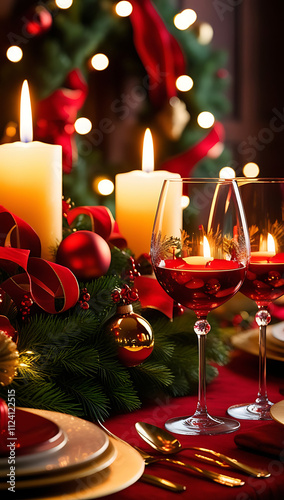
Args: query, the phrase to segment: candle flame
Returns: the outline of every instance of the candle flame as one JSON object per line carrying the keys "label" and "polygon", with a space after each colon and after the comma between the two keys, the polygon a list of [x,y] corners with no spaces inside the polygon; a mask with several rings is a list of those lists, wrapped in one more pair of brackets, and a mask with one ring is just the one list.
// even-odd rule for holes
{"label": "candle flame", "polygon": [[205,235],[203,238],[203,253],[204,257],[209,258],[211,257],[211,253],[209,244],[208,240]]}
{"label": "candle flame", "polygon": [[153,141],[151,132],[149,128],[147,128],[144,135],[143,149],[142,158],[142,170],[149,173],[153,171],[154,169],[154,152]]}
{"label": "candle flame", "polygon": [[28,84],[27,80],[24,80],[22,87],[21,95],[20,116],[20,140],[23,142],[31,142],[33,139],[33,133],[32,116],[30,96]]}
{"label": "candle flame", "polygon": [[275,242],[273,236],[269,233],[268,232],[267,239],[267,251],[272,252],[275,254],[276,252],[275,246]]}

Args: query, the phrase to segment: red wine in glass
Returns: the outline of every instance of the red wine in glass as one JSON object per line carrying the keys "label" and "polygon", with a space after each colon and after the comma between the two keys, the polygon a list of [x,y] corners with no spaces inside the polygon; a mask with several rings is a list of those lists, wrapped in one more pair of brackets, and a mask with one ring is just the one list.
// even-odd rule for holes
{"label": "red wine in glass", "polygon": [[259,328],[259,389],[255,402],[235,405],[228,409],[228,414],[238,419],[259,420],[271,420],[270,409],[273,403],[268,399],[266,384],[266,328],[272,319],[269,310],[269,304],[284,294],[284,225],[283,221],[284,195],[284,179],[238,179],[239,188],[245,209],[251,245],[251,259],[244,282],[240,291],[255,302],[258,308],[255,318]]}
{"label": "red wine in glass", "polygon": [[[206,338],[211,326],[207,320],[208,313],[226,302],[239,290],[243,282],[249,258],[250,245],[244,213],[236,181],[218,179],[191,179],[169,179],[164,182],[157,209],[153,230],[151,246],[152,265],[158,281],[171,298],[195,312],[197,319],[193,327],[198,339],[199,368],[198,401],[194,415],[172,418],[164,424],[169,431],[179,434],[198,435],[214,435],[231,432],[237,429],[240,424],[235,420],[222,417],[213,417],[207,412],[206,397],[206,361],[205,352]],[[188,208],[182,211],[181,198],[184,193],[188,194],[189,202]]]}
{"label": "red wine in glass", "polygon": [[199,316],[206,316],[212,310],[220,306],[234,295],[240,288],[243,282],[246,268],[233,261],[227,261],[223,259],[215,259],[209,262],[203,268],[188,264],[183,259],[165,260],[162,265],[155,267],[156,276],[159,282],[162,286],[176,302],[181,303],[186,307],[193,310]]}

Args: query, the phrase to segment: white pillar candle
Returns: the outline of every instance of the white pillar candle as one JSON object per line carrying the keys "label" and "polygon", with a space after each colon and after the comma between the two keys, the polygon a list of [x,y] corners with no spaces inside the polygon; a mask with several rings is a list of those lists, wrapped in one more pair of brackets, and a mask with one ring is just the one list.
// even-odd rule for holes
{"label": "white pillar candle", "polygon": [[[42,247],[41,256],[48,260],[53,260],[55,250],[62,239],[62,150],[61,146],[32,141],[32,127],[29,96],[27,82],[24,82],[21,101],[21,142],[0,145],[0,204],[32,226],[40,238]],[[30,114],[30,118],[25,128],[24,121]],[[26,105],[27,101],[27,109],[23,109]]]}
{"label": "white pillar candle", "polygon": [[[154,158],[152,137],[149,129],[146,129],[143,148],[143,157],[142,170],[137,170],[126,173],[118,174],[115,180],[116,185],[115,190],[115,217],[119,227],[120,231],[126,239],[129,247],[134,253],[137,259],[143,253],[150,253],[151,238],[155,215],[163,181],[170,178],[180,178],[180,175],[166,171],[154,171]],[[173,197],[171,206],[168,207],[167,222],[167,234],[177,236],[177,228],[180,229],[181,225],[181,187],[177,186],[176,193]]]}

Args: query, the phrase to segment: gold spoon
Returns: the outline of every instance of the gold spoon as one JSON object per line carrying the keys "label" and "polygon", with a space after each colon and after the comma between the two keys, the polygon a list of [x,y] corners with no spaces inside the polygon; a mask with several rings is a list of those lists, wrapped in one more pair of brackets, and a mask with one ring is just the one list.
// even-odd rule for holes
{"label": "gold spoon", "polygon": [[156,426],[143,422],[137,422],[135,426],[138,433],[143,440],[148,443],[151,447],[164,454],[174,454],[186,450],[196,450],[212,454],[233,468],[246,473],[252,476],[259,478],[269,477],[271,474],[265,471],[262,471],[242,463],[235,459],[210,449],[191,446],[193,447],[183,447],[177,438],[167,431]]}
{"label": "gold spoon", "polygon": [[[180,493],[186,490],[186,486],[175,482],[170,481],[167,479],[156,476],[143,473],[140,479],[143,482],[174,492]],[[126,442],[114,434],[110,431],[98,420],[97,422],[104,431],[111,437],[116,440],[120,441],[126,445],[130,447],[129,443]]]}

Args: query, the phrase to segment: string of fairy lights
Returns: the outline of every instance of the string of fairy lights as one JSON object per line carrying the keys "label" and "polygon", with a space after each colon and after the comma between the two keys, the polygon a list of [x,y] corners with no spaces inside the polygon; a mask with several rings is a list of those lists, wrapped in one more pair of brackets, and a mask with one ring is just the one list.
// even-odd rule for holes
{"label": "string of fairy lights", "polygon": [[[192,9],[185,9],[175,15],[173,19],[173,23],[176,29],[185,31],[195,25],[197,19],[197,13]],[[94,180],[93,187],[100,195],[107,196],[113,192],[114,188],[113,182],[109,179],[100,177]],[[213,37],[214,32],[212,27],[209,23],[201,22],[198,26],[198,39],[199,43],[205,45],[210,43]],[[96,53],[90,58],[89,65],[95,71],[103,71],[109,66],[110,62],[108,56],[102,53]],[[77,134],[84,135],[88,134],[92,129],[92,123],[90,119],[86,117],[80,117],[74,122],[74,127]],[[197,124],[204,129],[209,129],[214,125],[215,119],[214,115],[210,112],[205,110],[199,113],[197,117]],[[114,13],[118,16],[124,18],[131,15],[133,7],[130,1],[123,0],[118,2],[114,7]],[[189,92],[195,84],[190,75],[180,75],[176,81],[176,88],[181,92]],[[22,48],[16,45],[11,45],[6,52],[6,56],[9,61],[13,63],[19,62],[24,56]],[[255,163],[250,162],[243,166],[243,173],[245,177],[257,177],[259,173],[259,166]],[[53,8],[64,9],[69,9],[72,5],[74,0],[53,0]],[[230,178],[235,177],[235,170],[228,166],[224,166],[219,173],[219,177]],[[218,143],[208,152],[208,156],[214,158],[220,155],[224,146],[222,143]],[[6,135],[12,132],[6,129]]]}

